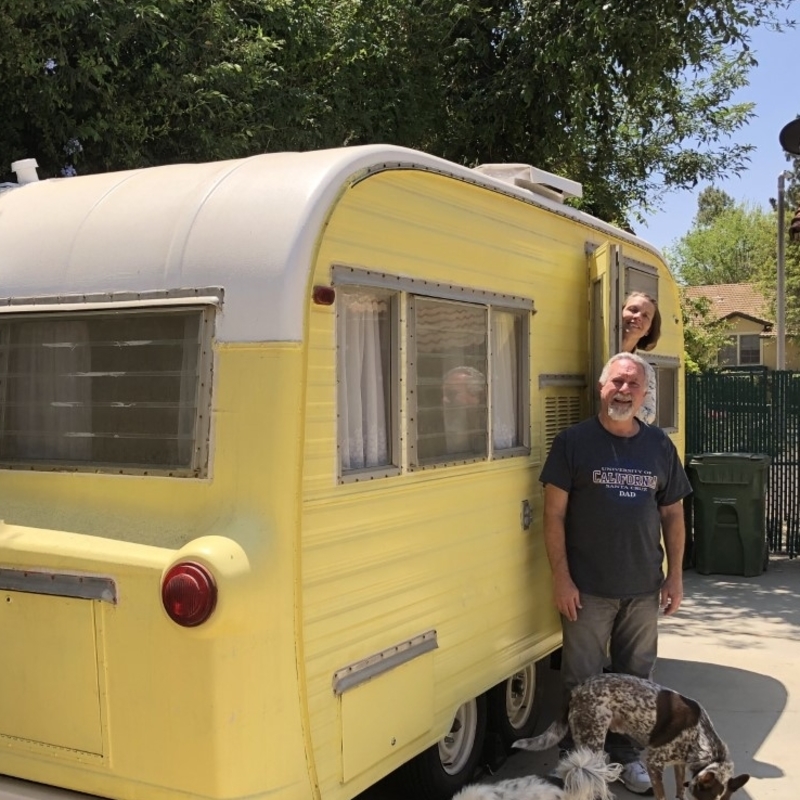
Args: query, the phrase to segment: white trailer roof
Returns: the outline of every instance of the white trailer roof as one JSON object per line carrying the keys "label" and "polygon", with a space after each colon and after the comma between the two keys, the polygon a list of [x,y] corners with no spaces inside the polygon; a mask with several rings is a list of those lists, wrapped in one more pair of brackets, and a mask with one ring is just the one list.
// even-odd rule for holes
{"label": "white trailer roof", "polygon": [[351,181],[369,171],[398,167],[431,170],[509,193],[650,249],[645,243],[591,217],[469,169],[409,149],[379,145],[328,150],[260,155],[244,159],[202,164],[184,164],[31,183],[0,195],[0,293],[3,301],[93,295],[223,287],[226,296],[216,331],[220,341],[301,340],[303,321],[302,308],[320,230],[339,194]]}

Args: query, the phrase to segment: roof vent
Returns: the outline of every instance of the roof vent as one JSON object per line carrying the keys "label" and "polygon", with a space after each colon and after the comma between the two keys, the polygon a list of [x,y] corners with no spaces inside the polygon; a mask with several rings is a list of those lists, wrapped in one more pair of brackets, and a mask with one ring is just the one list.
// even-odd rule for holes
{"label": "roof vent", "polygon": [[582,185],[578,182],[567,179],[526,164],[484,164],[474,167],[475,171],[548,198],[557,202],[563,203],[566,198],[574,197],[578,198],[582,197]]}
{"label": "roof vent", "polygon": [[36,159],[31,158],[16,161],[11,164],[11,170],[16,173],[18,185],[24,185],[39,181],[37,170],[38,164]]}

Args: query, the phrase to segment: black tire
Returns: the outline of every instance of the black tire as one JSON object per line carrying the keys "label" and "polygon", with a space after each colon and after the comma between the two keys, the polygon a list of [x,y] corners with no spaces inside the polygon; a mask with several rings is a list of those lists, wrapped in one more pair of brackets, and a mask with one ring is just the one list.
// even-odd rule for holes
{"label": "black tire", "polygon": [[472,779],[480,763],[487,727],[487,705],[486,696],[482,695],[458,707],[450,733],[437,744],[424,751],[409,762],[400,770],[400,777],[407,790],[407,794],[417,800],[450,800],[454,794]]}
{"label": "black tire", "polygon": [[530,664],[487,692],[489,730],[498,736],[506,752],[511,752],[511,744],[518,739],[532,736],[542,710],[544,695],[544,677],[547,666],[547,659]]}

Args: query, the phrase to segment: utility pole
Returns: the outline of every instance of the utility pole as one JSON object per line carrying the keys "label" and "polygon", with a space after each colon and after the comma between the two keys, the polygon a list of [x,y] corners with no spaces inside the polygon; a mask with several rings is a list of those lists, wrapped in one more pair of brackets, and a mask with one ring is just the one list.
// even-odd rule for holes
{"label": "utility pole", "polygon": [[781,172],[778,177],[777,215],[778,219],[777,248],[777,291],[776,296],[777,324],[777,370],[785,370],[785,338],[786,334],[785,315],[785,172]]}

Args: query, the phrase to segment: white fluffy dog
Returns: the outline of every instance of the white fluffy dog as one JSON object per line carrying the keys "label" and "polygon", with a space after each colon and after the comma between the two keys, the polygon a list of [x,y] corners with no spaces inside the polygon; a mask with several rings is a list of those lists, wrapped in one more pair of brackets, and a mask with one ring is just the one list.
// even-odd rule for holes
{"label": "white fluffy dog", "polygon": [[563,784],[563,789],[553,781],[533,775],[510,779],[491,784],[471,784],[454,796],[452,800],[613,800],[614,796],[609,788],[609,784],[617,780],[622,769],[621,764],[608,764],[606,754],[593,752],[585,748],[577,748],[564,756],[553,773]]}

